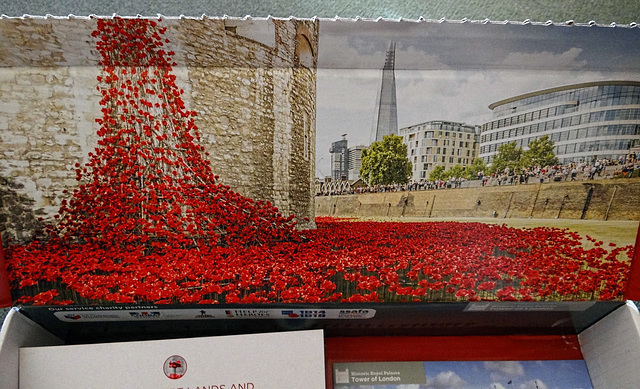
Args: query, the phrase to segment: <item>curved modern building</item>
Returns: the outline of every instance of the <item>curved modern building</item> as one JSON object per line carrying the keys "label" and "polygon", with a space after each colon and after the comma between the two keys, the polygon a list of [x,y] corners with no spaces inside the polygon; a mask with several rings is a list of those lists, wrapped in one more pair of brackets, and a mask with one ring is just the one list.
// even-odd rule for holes
{"label": "curved modern building", "polygon": [[630,148],[640,145],[640,82],[630,81],[603,81],[569,85],[534,92],[514,97],[493,103],[489,107],[493,112],[492,120],[482,125],[480,141],[479,155],[485,162],[490,163],[502,144],[515,142],[526,151],[530,142],[547,134],[555,145],[555,153],[562,164],[581,161],[591,161],[595,159],[609,159],[614,160],[626,158]]}

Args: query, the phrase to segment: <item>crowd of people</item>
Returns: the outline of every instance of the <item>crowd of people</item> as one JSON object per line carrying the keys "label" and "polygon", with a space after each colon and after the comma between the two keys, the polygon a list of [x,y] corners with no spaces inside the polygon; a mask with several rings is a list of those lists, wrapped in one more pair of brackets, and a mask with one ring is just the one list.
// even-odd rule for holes
{"label": "crowd of people", "polygon": [[349,187],[338,190],[321,190],[316,194],[320,196],[348,194],[433,190],[486,186],[519,185],[524,184],[572,181],[584,181],[597,179],[618,177],[623,178],[638,177],[640,170],[640,159],[633,157],[623,161],[603,159],[594,160],[590,163],[582,161],[564,165],[542,166],[537,166],[514,172],[506,167],[504,171],[489,174],[482,171],[477,173],[477,178],[472,180],[462,177],[451,177],[445,180],[425,180],[403,184],[379,185],[363,187]]}

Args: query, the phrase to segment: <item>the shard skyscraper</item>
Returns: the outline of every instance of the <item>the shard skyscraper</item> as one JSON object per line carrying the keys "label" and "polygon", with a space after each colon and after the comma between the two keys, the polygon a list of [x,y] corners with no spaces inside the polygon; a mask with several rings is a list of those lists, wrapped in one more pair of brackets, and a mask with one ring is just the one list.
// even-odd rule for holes
{"label": "the shard skyscraper", "polygon": [[388,50],[386,56],[385,64],[383,69],[381,85],[379,96],[378,114],[375,141],[382,141],[383,137],[390,134],[398,135],[397,112],[395,74],[394,70],[395,66],[395,42],[391,42]]}

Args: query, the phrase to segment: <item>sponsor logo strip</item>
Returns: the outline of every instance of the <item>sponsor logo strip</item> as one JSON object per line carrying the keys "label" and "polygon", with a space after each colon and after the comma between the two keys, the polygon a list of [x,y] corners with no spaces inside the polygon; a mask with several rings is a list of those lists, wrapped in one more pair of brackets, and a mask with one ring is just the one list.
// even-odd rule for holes
{"label": "sponsor logo strip", "polygon": [[200,320],[223,319],[369,319],[374,317],[377,312],[373,309],[284,309],[280,308],[258,309],[149,309],[130,309],[126,307],[113,307],[113,309],[105,310],[96,310],[91,308],[57,311],[53,313],[59,320],[67,322],[125,321],[152,320]]}

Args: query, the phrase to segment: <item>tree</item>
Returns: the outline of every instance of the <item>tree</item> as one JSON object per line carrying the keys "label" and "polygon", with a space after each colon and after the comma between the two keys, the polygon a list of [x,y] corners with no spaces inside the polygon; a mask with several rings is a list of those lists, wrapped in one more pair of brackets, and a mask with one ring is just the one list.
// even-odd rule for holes
{"label": "tree", "polygon": [[502,173],[507,167],[512,173],[522,168],[523,164],[522,156],[523,152],[522,148],[517,146],[516,142],[512,142],[501,145],[498,150],[498,154],[494,158],[491,167],[491,172]]}
{"label": "tree", "polygon": [[481,172],[487,172],[487,166],[483,159],[479,158],[475,158],[472,163],[472,164],[466,167],[465,174],[465,178],[470,179],[478,179],[478,173]]}
{"label": "tree", "polygon": [[385,185],[397,183],[403,184],[408,182],[412,171],[412,165],[407,156],[407,145],[403,144],[401,137],[392,134],[384,137],[382,141],[373,143],[370,147],[362,151],[361,162],[360,175],[368,185]]}
{"label": "tree", "polygon": [[466,177],[465,174],[465,169],[460,165],[456,165],[452,167],[449,170],[444,173],[445,179],[454,178]]}
{"label": "tree", "polygon": [[528,167],[537,166],[542,166],[555,165],[559,163],[559,161],[554,151],[554,142],[550,140],[549,135],[545,135],[540,138],[532,141],[528,145],[528,150],[524,151],[523,156],[523,165]]}
{"label": "tree", "polygon": [[445,167],[441,165],[439,165],[434,167],[434,169],[430,172],[429,179],[431,181],[442,180],[446,179],[445,174]]}

